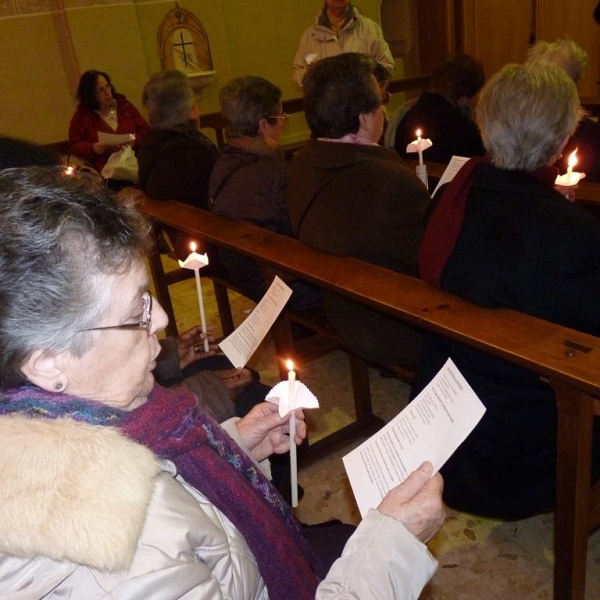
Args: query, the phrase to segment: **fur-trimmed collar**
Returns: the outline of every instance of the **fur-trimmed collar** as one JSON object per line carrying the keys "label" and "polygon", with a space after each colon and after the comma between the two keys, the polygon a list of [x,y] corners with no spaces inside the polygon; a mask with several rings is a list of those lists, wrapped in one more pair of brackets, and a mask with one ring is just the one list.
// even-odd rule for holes
{"label": "fur-trimmed collar", "polygon": [[144,522],[159,467],[152,451],[127,439],[115,429],[93,426],[68,419],[47,420],[8,415],[0,418],[0,438],[2,442],[0,465],[3,480],[0,489],[0,553],[23,557],[44,555],[58,561],[67,561],[109,571],[125,569],[130,565]]}

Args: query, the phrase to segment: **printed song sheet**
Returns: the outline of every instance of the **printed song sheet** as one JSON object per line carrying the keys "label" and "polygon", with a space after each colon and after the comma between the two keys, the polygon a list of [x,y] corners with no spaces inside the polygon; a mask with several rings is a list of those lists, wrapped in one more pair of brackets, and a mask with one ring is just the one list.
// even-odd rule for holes
{"label": "printed song sheet", "polygon": [[236,368],[243,368],[262,341],[292,294],[292,290],[276,275],[268,290],[252,312],[236,330],[221,342],[219,346],[227,357]]}
{"label": "printed song sheet", "polygon": [[384,496],[390,489],[400,483],[415,469],[425,461],[431,461],[436,473],[477,424],[485,412],[484,406],[452,361],[449,359],[430,383],[402,412],[371,438],[343,458],[344,463],[361,515],[365,516],[369,509],[377,507]]}
{"label": "printed song sheet", "polygon": [[456,174],[460,169],[469,159],[468,157],[452,156],[452,157],[447,167],[442,175],[432,195],[432,198],[441,186],[452,181]]}

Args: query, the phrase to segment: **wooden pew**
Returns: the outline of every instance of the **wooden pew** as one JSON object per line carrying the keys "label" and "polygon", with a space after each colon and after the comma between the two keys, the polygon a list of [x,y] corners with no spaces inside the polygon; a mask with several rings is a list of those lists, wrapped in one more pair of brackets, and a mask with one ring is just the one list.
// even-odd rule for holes
{"label": "wooden pew", "polygon": [[557,497],[555,516],[554,600],[584,600],[588,533],[600,524],[600,484],[590,485],[592,427],[595,410],[600,402],[600,339],[507,309],[487,309],[475,305],[419,280],[351,258],[334,256],[313,249],[296,240],[275,234],[260,228],[214,215],[173,201],[162,202],[147,200],[141,208],[151,219],[222,247],[233,249],[263,264],[285,271],[418,327],[461,342],[501,359],[528,369],[548,379],[555,389],[558,412]]}

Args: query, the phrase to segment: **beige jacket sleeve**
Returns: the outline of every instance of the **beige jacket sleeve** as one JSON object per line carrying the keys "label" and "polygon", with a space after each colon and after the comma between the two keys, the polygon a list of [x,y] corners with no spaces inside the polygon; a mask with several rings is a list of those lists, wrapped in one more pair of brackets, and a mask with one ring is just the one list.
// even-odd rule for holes
{"label": "beige jacket sleeve", "polygon": [[367,515],[345,546],[342,556],[333,565],[324,581],[320,584],[316,596],[316,600],[417,600],[422,590],[434,573],[438,564],[428,550],[427,546],[422,543],[398,521],[372,509]]}

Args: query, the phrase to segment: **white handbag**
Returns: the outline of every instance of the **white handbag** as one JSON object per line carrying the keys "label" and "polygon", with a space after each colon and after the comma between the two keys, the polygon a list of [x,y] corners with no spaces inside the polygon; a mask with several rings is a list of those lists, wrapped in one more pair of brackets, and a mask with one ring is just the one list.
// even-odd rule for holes
{"label": "white handbag", "polygon": [[101,175],[106,179],[124,180],[134,182],[138,182],[138,162],[133,150],[130,145],[126,145],[117,151],[111,154],[101,172]]}

